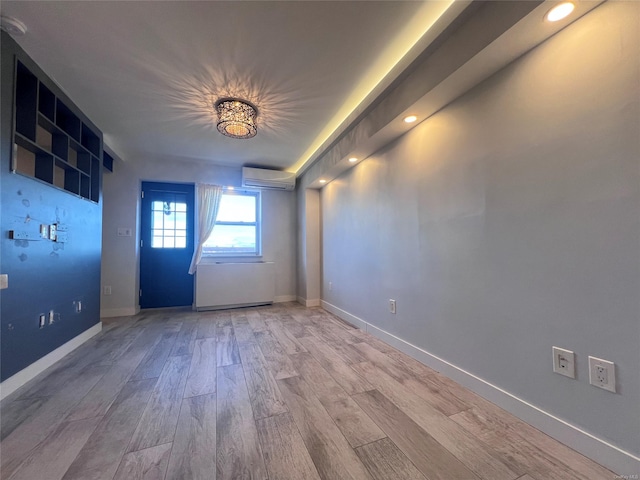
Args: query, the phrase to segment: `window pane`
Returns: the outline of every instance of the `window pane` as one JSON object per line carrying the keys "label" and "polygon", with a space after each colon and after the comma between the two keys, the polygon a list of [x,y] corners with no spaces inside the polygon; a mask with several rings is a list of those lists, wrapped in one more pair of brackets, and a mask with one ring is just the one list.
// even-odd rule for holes
{"label": "window pane", "polygon": [[179,212],[175,214],[175,228],[178,229],[186,229],[186,213],[182,212]]}
{"label": "window pane", "polygon": [[205,244],[203,249],[205,253],[256,253],[256,229],[255,225],[247,226],[216,225],[211,235]]}
{"label": "window pane", "polygon": [[164,215],[162,211],[156,212],[155,210],[152,215],[152,229],[162,229],[163,225]]}
{"label": "window pane", "polygon": [[162,248],[163,244],[163,241],[162,237],[155,236],[153,237],[152,238],[152,248]]}
{"label": "window pane", "polygon": [[216,222],[256,222],[256,197],[253,195],[227,194],[223,194],[219,208]]}
{"label": "window pane", "polygon": [[164,248],[174,248],[175,246],[175,241],[174,237],[169,237],[165,236],[164,239]]}
{"label": "window pane", "polygon": [[178,248],[186,248],[186,238],[184,237],[179,237],[175,239],[175,247]]}
{"label": "window pane", "polygon": [[167,230],[171,230],[175,228],[175,213],[172,212],[172,213],[164,215],[164,228]]}

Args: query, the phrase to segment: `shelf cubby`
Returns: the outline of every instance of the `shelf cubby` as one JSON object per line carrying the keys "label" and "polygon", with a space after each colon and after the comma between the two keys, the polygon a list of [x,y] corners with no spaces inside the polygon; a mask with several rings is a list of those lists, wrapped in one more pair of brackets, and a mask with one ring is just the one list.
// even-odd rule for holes
{"label": "shelf cubby", "polygon": [[16,132],[33,141],[36,139],[36,128],[35,119],[37,111],[37,107],[38,79],[22,63],[18,62],[16,70],[16,78],[15,101],[16,105],[15,128]]}
{"label": "shelf cubby", "polygon": [[79,170],[87,175],[91,175],[91,155],[87,152],[79,152],[77,158],[77,164],[76,166]]}
{"label": "shelf cubby", "polygon": [[80,178],[80,172],[65,162],[57,159],[54,166],[54,180],[53,184],[58,187],[68,191],[72,193],[79,194],[80,190],[79,184]]}
{"label": "shelf cubby", "polygon": [[54,94],[43,84],[39,82],[39,86],[38,107],[38,111],[48,119],[52,122],[55,122],[55,115],[56,99]]}
{"label": "shelf cubby", "polygon": [[49,183],[53,182],[53,163],[54,159],[53,155],[44,150],[30,140],[17,134],[15,138],[15,151],[14,170],[39,179]]}
{"label": "shelf cubby", "polygon": [[37,124],[36,129],[36,133],[35,142],[37,145],[45,150],[52,152],[53,138],[52,134],[41,126]]}
{"label": "shelf cubby", "polygon": [[73,139],[77,141],[80,141],[81,122],[79,118],[59,99],[57,99],[56,106],[56,125],[59,127]]}
{"label": "shelf cubby", "polygon": [[113,172],[113,157],[110,155],[105,151],[103,153],[103,165],[108,171]]}
{"label": "shelf cubby", "polygon": [[94,133],[87,125],[83,123],[81,130],[81,145],[87,149],[91,153],[96,156],[100,155],[101,144],[99,136]]}
{"label": "shelf cubby", "polygon": [[41,114],[38,117],[38,123],[36,133],[36,143],[41,147],[49,151],[61,159],[66,161],[68,157],[68,148],[69,143],[68,136],[61,130],[49,119],[45,116]]}
{"label": "shelf cubby", "polygon": [[81,173],[80,176],[80,195],[85,198],[90,198],[91,190],[91,177],[87,175]]}

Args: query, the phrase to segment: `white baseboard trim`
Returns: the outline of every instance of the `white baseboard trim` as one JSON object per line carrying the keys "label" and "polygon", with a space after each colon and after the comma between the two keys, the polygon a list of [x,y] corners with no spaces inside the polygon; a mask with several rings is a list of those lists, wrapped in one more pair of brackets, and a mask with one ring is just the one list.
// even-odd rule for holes
{"label": "white baseboard trim", "polygon": [[640,458],[558,417],[468,372],[461,368],[355,316],[323,300],[322,307],[349,323],[369,333],[464,386],[559,441],[617,473],[640,472]]}
{"label": "white baseboard trim", "polygon": [[100,322],[67,342],[12,376],[0,383],[0,401],[12,393],[77,348],[102,330],[102,323]]}
{"label": "white baseboard trim", "polygon": [[281,296],[276,296],[274,299],[274,303],[294,302],[298,300],[296,295],[283,295]]}
{"label": "white baseboard trim", "polygon": [[240,308],[253,307],[271,305],[275,302],[258,302],[256,303],[230,304],[226,305],[206,306],[196,308],[196,311],[200,312],[226,310]]}
{"label": "white baseboard trim", "polygon": [[315,307],[320,306],[322,300],[318,299],[305,299],[302,297],[297,297],[297,302],[307,307]]}
{"label": "white baseboard trim", "polygon": [[321,304],[322,308],[326,310],[358,328],[362,330],[366,331],[368,323],[357,317],[323,300],[322,300]]}
{"label": "white baseboard trim", "polygon": [[101,309],[100,314],[100,318],[108,318],[117,317],[132,316],[138,314],[140,311],[140,306],[134,307],[129,307],[109,309]]}

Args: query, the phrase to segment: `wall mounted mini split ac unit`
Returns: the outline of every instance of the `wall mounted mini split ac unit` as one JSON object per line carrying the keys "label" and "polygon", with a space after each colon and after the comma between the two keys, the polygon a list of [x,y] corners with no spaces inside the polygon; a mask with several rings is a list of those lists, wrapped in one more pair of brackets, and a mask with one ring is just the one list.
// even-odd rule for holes
{"label": "wall mounted mini split ac unit", "polygon": [[284,190],[289,191],[294,190],[296,181],[296,173],[288,172],[256,168],[242,167],[242,187],[249,187],[267,189]]}

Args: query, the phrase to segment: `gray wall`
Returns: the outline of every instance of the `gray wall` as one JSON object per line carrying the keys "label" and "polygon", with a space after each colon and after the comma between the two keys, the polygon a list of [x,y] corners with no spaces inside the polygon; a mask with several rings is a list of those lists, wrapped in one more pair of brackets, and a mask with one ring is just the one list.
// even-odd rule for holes
{"label": "gray wall", "polygon": [[[640,321],[640,87],[638,6],[631,2],[611,2],[601,6],[486,81],[405,135],[322,189],[323,300],[432,353],[553,414],[637,455],[640,451],[640,375]],[[616,362],[618,391],[617,395],[588,385],[588,354]],[[578,379],[574,380],[552,373],[551,357],[552,344],[576,351]],[[387,312],[389,298],[397,299],[397,316]]]}
{"label": "gray wall", "polygon": [[[198,182],[240,187],[241,183],[241,169],[180,160],[174,162],[143,157],[126,162],[116,161],[113,172],[104,176],[104,201],[102,273],[102,285],[112,285],[112,296],[102,296],[101,310],[104,316],[131,315],[138,310],[139,270],[139,231],[140,187],[141,181],[151,181],[193,183]],[[262,193],[263,247],[263,260],[276,262],[276,296],[294,298],[296,294],[296,240],[295,236],[296,216],[295,192],[266,191]],[[117,237],[117,227],[133,228],[133,237]]]}
{"label": "gray wall", "polygon": [[299,182],[297,190],[297,296],[300,303],[309,306],[319,306],[321,297],[321,260],[320,256],[321,246],[320,192],[316,189],[306,188],[303,182]]}
{"label": "gray wall", "polygon": [[[73,104],[6,33],[2,32],[1,132],[0,193],[0,222],[2,233],[0,240],[1,272],[9,275],[9,288],[1,291],[0,315],[1,319],[1,381],[5,380],[100,322],[100,294],[101,204],[88,201],[30,177],[9,173],[12,151],[14,63],[15,55],[84,121],[89,122]],[[60,244],[45,240],[29,241],[8,239],[10,230],[38,235],[40,223],[49,225],[58,222],[68,226],[68,243]],[[56,314],[56,323],[39,329],[39,314],[47,314],[52,309]],[[74,302],[82,301],[82,312],[76,313]]]}

